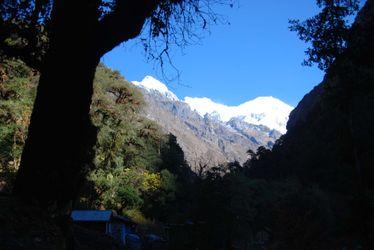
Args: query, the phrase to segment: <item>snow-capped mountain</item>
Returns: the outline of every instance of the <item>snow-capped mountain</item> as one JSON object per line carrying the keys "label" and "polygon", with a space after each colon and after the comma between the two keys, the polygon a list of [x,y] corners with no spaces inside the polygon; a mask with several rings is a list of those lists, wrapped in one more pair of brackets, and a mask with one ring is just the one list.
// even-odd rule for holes
{"label": "snow-capped mountain", "polygon": [[[263,125],[271,129],[274,129],[282,133],[286,133],[286,126],[290,112],[293,110],[293,107],[274,97],[269,96],[267,97],[259,97],[236,106],[228,106],[223,104],[217,103],[206,97],[201,98],[199,97],[185,97],[184,102],[186,103],[201,116],[203,117],[207,114],[223,122],[227,122],[234,118],[240,119],[250,124],[259,125]],[[179,101],[178,97],[168,89],[166,85],[158,80],[151,76],[146,76],[141,82],[135,81],[131,82],[135,85],[148,91],[157,91],[173,101]]]}
{"label": "snow-capped mountain", "polygon": [[282,133],[286,133],[286,126],[290,112],[293,110],[293,107],[276,98],[270,96],[268,97],[258,97],[237,106],[229,106],[217,103],[208,98],[189,97],[185,97],[184,101],[194,110],[196,110],[202,117],[206,114],[213,114],[220,117],[221,121],[226,122],[233,118],[239,118],[250,124],[267,126],[268,128],[277,130]]}
{"label": "snow-capped mountain", "polygon": [[153,120],[163,128],[165,132],[174,134],[183,150],[187,160],[192,168],[207,164],[206,165],[211,167],[221,163],[236,161],[242,163],[246,161],[248,157],[247,150],[250,149],[256,151],[258,147],[263,146],[270,149],[281,135],[281,132],[285,132],[285,125],[287,121],[289,112],[292,108],[279,100],[271,97],[260,97],[237,106],[228,106],[214,102],[207,98],[200,98],[186,97],[183,102],[161,82],[151,76],[147,76],[140,82],[135,81],[133,84],[142,90],[144,99],[147,104],[144,110],[144,115],[148,118]]}
{"label": "snow-capped mountain", "polygon": [[132,81],[133,84],[148,91],[156,91],[164,95],[170,99],[174,101],[178,101],[179,100],[177,96],[167,88],[167,86],[163,83],[151,76],[147,76],[140,82],[136,81]]}

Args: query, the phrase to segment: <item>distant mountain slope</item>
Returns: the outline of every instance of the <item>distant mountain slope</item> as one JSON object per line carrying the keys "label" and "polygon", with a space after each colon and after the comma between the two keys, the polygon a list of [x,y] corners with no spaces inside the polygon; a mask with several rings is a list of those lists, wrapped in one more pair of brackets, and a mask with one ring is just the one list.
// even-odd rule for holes
{"label": "distant mountain slope", "polygon": [[[193,168],[197,168],[201,165],[205,165],[212,166],[216,164],[231,161],[238,161],[242,163],[247,160],[247,155],[246,151],[249,149],[255,150],[260,146],[271,148],[274,143],[282,134],[278,131],[261,124],[262,121],[271,120],[269,117],[274,117],[271,112],[277,112],[274,126],[282,130],[286,129],[281,127],[287,122],[289,112],[293,108],[272,97],[258,98],[254,100],[235,107],[223,106],[226,108],[220,109],[216,109],[212,108],[204,112],[204,107],[197,102],[193,102],[191,98],[184,101],[180,101],[177,96],[168,89],[164,84],[150,76],[147,76],[140,82],[135,81],[132,83],[141,89],[147,105],[144,111],[145,116],[157,122],[164,130],[177,136],[178,141],[185,153],[188,161]],[[263,107],[257,111],[254,104],[259,103],[262,107],[268,99],[271,105],[266,106],[271,108],[266,111]],[[234,108],[236,112],[237,116],[233,115],[229,116],[225,115],[223,109],[229,109]],[[277,109],[278,108],[285,114],[282,118]],[[248,121],[253,121],[253,123],[248,123]],[[288,113],[285,112],[289,109]]]}
{"label": "distant mountain slope", "polygon": [[285,133],[289,114],[294,108],[275,98],[270,96],[268,97],[258,97],[253,100],[244,103],[237,106],[228,106],[214,102],[208,98],[202,98],[186,97],[185,102],[189,104],[193,110],[196,110],[199,114],[204,115],[207,113],[215,115],[225,122],[226,122],[233,118],[241,117],[243,121],[252,124],[259,125],[263,125],[281,132]]}

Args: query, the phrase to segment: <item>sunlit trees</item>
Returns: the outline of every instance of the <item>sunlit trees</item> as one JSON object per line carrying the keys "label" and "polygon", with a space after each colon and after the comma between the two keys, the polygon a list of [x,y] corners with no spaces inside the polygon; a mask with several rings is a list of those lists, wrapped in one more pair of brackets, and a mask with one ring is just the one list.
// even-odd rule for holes
{"label": "sunlit trees", "polygon": [[[136,215],[137,219],[146,217],[156,219],[169,216],[171,202],[175,202],[177,189],[176,180],[176,175],[170,173],[168,169],[178,168],[180,162],[173,162],[173,158],[163,159],[166,155],[162,153],[178,146],[169,144],[169,136],[162,133],[157,124],[141,116],[140,112],[144,104],[141,91],[128,82],[119,73],[100,64],[95,72],[94,91],[90,114],[92,120],[98,131],[97,141],[94,148],[95,152],[95,158],[93,162],[93,168],[89,171],[88,180],[80,194],[80,199],[75,202],[74,207],[94,209],[113,209],[122,214]],[[13,61],[9,60],[0,65],[2,78],[0,85],[0,190],[8,193],[13,187],[15,174],[19,167],[22,149],[24,147],[33,101],[35,97],[38,74],[18,60]],[[180,161],[184,163],[183,152],[179,149],[182,154]]]}

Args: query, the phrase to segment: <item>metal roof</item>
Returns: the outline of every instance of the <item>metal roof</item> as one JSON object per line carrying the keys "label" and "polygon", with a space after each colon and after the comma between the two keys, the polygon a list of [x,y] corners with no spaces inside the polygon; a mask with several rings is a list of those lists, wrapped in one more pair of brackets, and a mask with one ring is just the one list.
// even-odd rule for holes
{"label": "metal roof", "polygon": [[71,218],[75,221],[110,221],[111,218],[114,213],[112,210],[73,210],[71,214]]}
{"label": "metal roof", "polygon": [[109,210],[73,210],[71,213],[71,217],[73,221],[87,221],[85,222],[92,221],[96,221],[107,222],[111,220],[118,220],[124,222],[124,223],[135,224],[130,218],[123,216],[119,216],[115,211]]}

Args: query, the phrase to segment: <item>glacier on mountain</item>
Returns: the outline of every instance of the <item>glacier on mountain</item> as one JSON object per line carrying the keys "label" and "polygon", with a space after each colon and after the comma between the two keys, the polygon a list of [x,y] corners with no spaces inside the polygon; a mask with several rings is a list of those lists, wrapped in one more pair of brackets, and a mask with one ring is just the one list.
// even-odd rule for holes
{"label": "glacier on mountain", "polygon": [[[250,124],[267,126],[268,128],[277,130],[282,133],[286,133],[286,127],[289,115],[293,108],[293,107],[272,96],[266,96],[262,97],[259,97],[236,106],[230,106],[218,103],[217,103],[206,97],[185,97],[183,101],[189,105],[191,109],[196,111],[199,115],[203,117],[208,114],[223,122],[227,122],[233,118],[238,118]],[[135,85],[148,91],[157,91],[173,101],[180,101],[176,95],[167,88],[167,86],[158,80],[151,76],[146,76],[141,82],[135,81],[131,82]]]}
{"label": "glacier on mountain", "polygon": [[151,76],[145,76],[141,82],[136,81],[132,81],[132,83],[136,86],[144,89],[148,91],[157,91],[170,99],[174,101],[179,101],[178,97],[172,92],[168,89],[166,85],[158,80]]}
{"label": "glacier on mountain", "polygon": [[185,97],[184,100],[192,109],[198,112],[201,116],[213,113],[219,116],[222,121],[226,122],[233,118],[239,118],[248,123],[256,125],[263,125],[276,130],[282,133],[286,133],[286,127],[289,115],[293,108],[293,107],[272,96],[265,97],[259,97],[236,106],[229,106],[217,103],[206,97],[201,98],[197,97]]}

